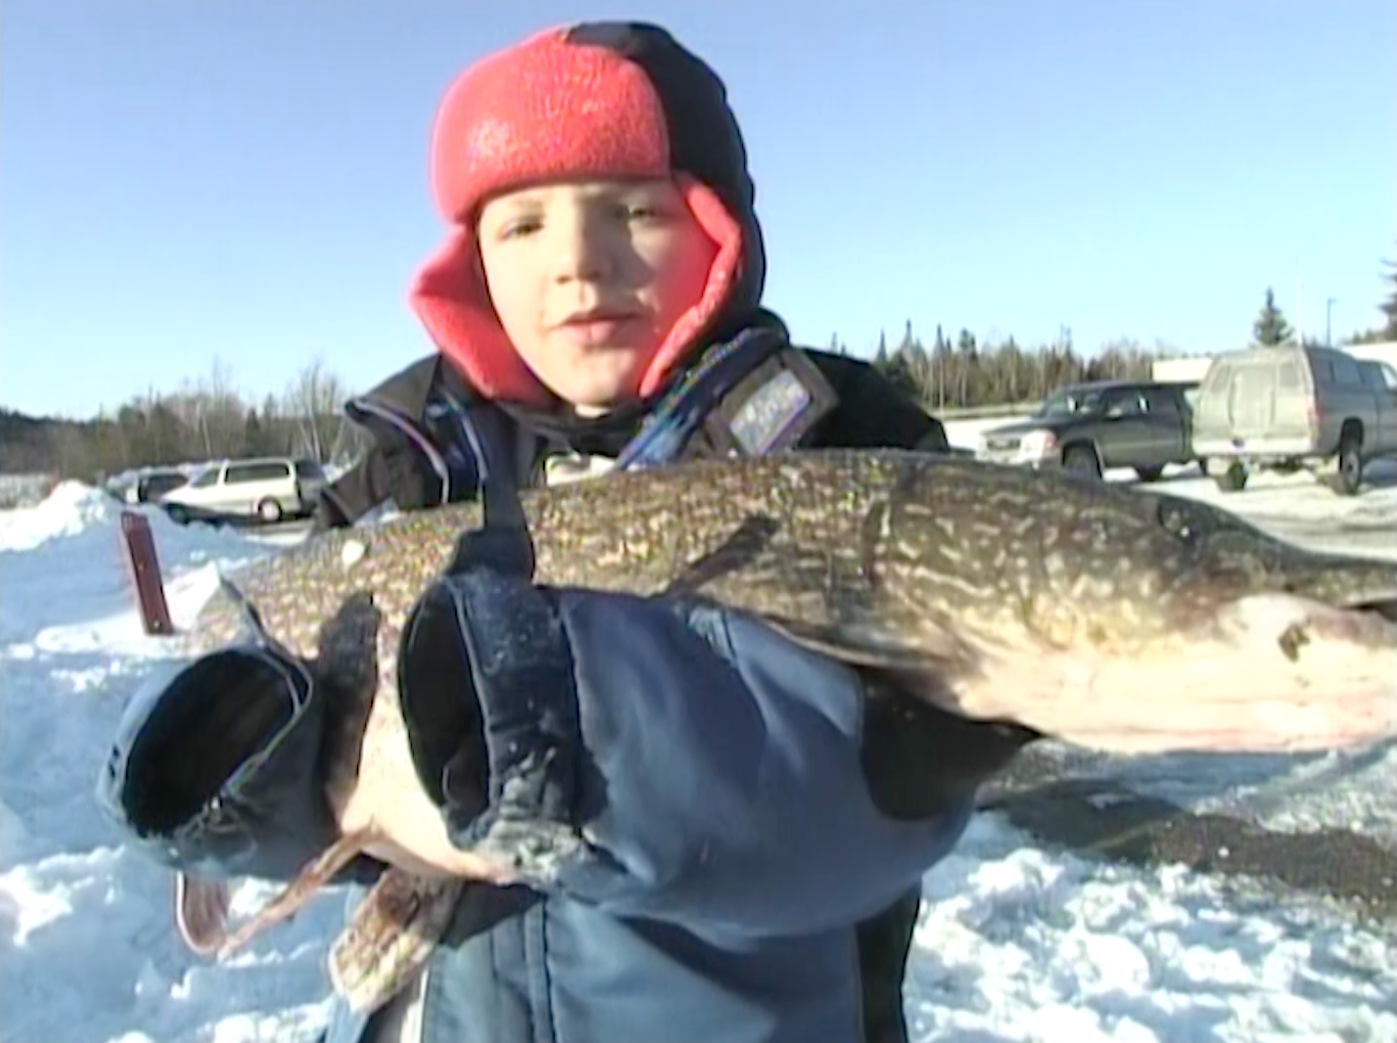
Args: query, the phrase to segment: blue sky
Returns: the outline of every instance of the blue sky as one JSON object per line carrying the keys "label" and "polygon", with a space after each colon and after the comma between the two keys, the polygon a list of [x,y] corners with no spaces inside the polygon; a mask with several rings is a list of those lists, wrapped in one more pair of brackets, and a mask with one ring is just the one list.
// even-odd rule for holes
{"label": "blue sky", "polygon": [[936,324],[1041,343],[1066,324],[1083,350],[1123,335],[1198,351],[1240,346],[1269,283],[1294,322],[1298,255],[1306,331],[1323,336],[1325,299],[1333,296],[1335,334],[1378,323],[1382,258],[1397,256],[1397,11],[1391,0],[1048,0],[647,3],[264,0],[12,0],[0,21],[0,404],[31,412],[88,415],[150,388],[171,389],[222,362],[240,388],[257,395],[280,389],[316,355],[361,389],[431,348],[404,303],[410,275],[441,235],[426,192],[425,151],[434,108],[444,87],[464,65],[543,26],[592,16],[660,20],[720,70],[747,136],[770,257],[768,299],[804,341],[822,347],[836,330],[856,354],[871,354],[882,328],[894,342],[907,319],[928,336]]}

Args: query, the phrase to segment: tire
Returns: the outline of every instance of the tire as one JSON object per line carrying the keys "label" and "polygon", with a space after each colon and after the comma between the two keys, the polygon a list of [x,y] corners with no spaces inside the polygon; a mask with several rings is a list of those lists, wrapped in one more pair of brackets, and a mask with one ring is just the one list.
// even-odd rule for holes
{"label": "tire", "polygon": [[1102,468],[1100,459],[1093,448],[1089,445],[1077,444],[1068,447],[1064,453],[1062,466],[1067,473],[1097,480],[1102,479]]}
{"label": "tire", "polygon": [[1361,434],[1348,430],[1342,435],[1338,454],[1338,469],[1332,480],[1332,488],[1338,495],[1351,496],[1356,495],[1362,483],[1363,471],[1362,444]]}
{"label": "tire", "polygon": [[187,525],[189,520],[187,512],[181,507],[177,505],[167,505],[165,508],[167,515],[173,523],[180,525]]}
{"label": "tire", "polygon": [[258,503],[256,511],[259,519],[263,522],[269,524],[274,524],[280,521],[283,516],[282,508],[279,502],[272,498],[267,498]]}
{"label": "tire", "polygon": [[1148,467],[1136,467],[1134,469],[1140,481],[1148,483],[1159,481],[1162,476],[1164,469],[1162,466],[1150,466]]}
{"label": "tire", "polygon": [[1215,476],[1215,483],[1222,492],[1237,492],[1242,490],[1247,483],[1248,475],[1245,467],[1239,462],[1234,462],[1222,473]]}

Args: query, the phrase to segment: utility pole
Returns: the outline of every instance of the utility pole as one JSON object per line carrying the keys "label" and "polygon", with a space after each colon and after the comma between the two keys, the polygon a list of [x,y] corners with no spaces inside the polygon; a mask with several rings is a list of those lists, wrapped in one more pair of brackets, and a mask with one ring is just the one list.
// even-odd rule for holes
{"label": "utility pole", "polygon": [[1337,299],[1329,296],[1326,300],[1326,336],[1325,341],[1326,347],[1332,347],[1332,325],[1331,321],[1332,317],[1332,308]]}
{"label": "utility pole", "polygon": [[1299,252],[1296,253],[1296,309],[1295,342],[1302,347],[1305,342],[1303,330],[1303,305],[1302,272]]}

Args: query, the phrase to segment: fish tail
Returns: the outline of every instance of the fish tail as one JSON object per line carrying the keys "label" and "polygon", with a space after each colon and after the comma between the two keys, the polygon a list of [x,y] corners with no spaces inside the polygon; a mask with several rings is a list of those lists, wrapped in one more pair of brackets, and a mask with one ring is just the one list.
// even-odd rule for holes
{"label": "fish tail", "polygon": [[176,925],[182,939],[193,952],[204,955],[217,951],[226,941],[226,929],[230,898],[228,885],[222,880],[200,880],[181,872],[176,874],[174,903]]}
{"label": "fish tail", "polygon": [[451,920],[466,881],[453,877],[424,878],[391,867],[382,874],[377,883],[357,908],[349,924],[332,945],[329,960],[329,972],[334,990],[359,1014],[370,1014],[397,995],[426,963]]}
{"label": "fish tail", "polygon": [[337,873],[352,861],[376,835],[371,829],[365,829],[342,837],[310,864],[281,892],[254,916],[226,938],[218,950],[221,958],[237,950],[266,929],[290,918],[321,888],[327,886]]}

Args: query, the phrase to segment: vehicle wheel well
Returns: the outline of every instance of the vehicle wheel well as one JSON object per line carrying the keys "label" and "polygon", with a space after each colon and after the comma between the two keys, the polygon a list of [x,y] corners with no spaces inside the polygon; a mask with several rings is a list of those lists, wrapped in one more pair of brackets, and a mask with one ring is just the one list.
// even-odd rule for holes
{"label": "vehicle wheel well", "polygon": [[1362,446],[1364,433],[1362,422],[1356,418],[1347,418],[1341,426],[1339,442],[1341,447],[1352,440]]}
{"label": "vehicle wheel well", "polygon": [[1072,451],[1084,449],[1092,454],[1100,462],[1101,454],[1093,439],[1077,437],[1062,444],[1060,448],[1060,457],[1064,462]]}
{"label": "vehicle wheel well", "polygon": [[1085,463],[1083,470],[1099,480],[1104,474],[1104,462],[1099,450],[1092,439],[1079,439],[1062,445],[1061,452],[1061,466],[1067,470],[1077,470],[1073,466],[1074,457],[1082,459]]}

